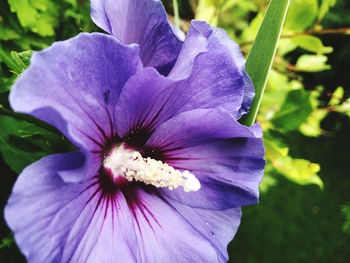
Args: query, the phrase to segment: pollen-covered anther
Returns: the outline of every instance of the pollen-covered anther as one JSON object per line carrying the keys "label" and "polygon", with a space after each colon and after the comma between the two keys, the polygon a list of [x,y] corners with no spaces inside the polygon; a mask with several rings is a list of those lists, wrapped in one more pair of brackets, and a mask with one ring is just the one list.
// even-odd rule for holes
{"label": "pollen-covered anther", "polygon": [[195,175],[186,170],[182,171],[178,170],[167,164],[149,157],[145,158],[137,151],[126,148],[123,143],[116,147],[113,151],[104,161],[104,167],[111,170],[114,179],[116,179],[120,176],[124,176],[129,181],[137,181],[157,187],[166,187],[172,190],[177,188],[180,186],[184,187],[184,192],[197,191],[200,189],[200,183]]}

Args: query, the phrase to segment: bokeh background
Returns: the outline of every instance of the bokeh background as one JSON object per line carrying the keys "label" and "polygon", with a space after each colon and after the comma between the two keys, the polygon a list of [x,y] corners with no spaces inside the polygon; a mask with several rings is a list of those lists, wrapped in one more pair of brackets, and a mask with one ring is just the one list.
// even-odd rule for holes
{"label": "bokeh background", "polygon": [[[264,179],[260,186],[261,193],[260,204],[243,208],[242,223],[235,238],[228,247],[231,262],[253,263],[258,262],[311,262],[342,263],[349,262],[350,254],[350,104],[350,0],[292,0],[274,63],[271,71],[258,118],[264,129],[267,165]],[[32,51],[41,50],[55,41],[67,39],[81,32],[101,31],[91,21],[89,11],[89,0],[0,0],[0,194],[0,209],[3,210],[18,174],[26,165],[50,153],[67,151],[70,147],[66,140],[54,129],[29,117],[13,113],[8,104],[8,93],[13,82],[28,65]],[[235,41],[240,44],[243,54],[247,56],[269,2],[265,0],[177,0],[177,9],[173,0],[163,0],[170,20],[186,32],[192,18],[206,20],[212,25],[224,28]],[[0,220],[0,262],[25,262],[14,241],[13,237],[1,215]]]}

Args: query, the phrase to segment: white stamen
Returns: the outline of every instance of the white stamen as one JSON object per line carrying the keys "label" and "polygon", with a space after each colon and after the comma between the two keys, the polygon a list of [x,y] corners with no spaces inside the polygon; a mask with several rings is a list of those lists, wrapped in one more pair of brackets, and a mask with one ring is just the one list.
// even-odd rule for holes
{"label": "white stamen", "polygon": [[184,192],[197,191],[202,187],[195,175],[186,170],[182,172],[163,162],[150,158],[143,158],[141,154],[135,150],[127,149],[123,143],[116,147],[108,157],[104,161],[104,167],[110,169],[115,180],[120,176],[124,176],[129,181],[138,181],[158,187],[167,187],[171,190],[175,189],[180,186],[184,187]]}

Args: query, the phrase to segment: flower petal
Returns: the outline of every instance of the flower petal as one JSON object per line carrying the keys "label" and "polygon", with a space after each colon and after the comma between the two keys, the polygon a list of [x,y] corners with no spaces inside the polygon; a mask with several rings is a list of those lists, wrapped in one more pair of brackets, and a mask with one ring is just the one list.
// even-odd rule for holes
{"label": "flower petal", "polygon": [[14,110],[32,115],[55,126],[72,142],[79,147],[91,149],[104,139],[105,134],[110,135],[113,126],[113,110],[124,83],[142,66],[138,54],[139,50],[137,46],[124,46],[116,39],[107,35],[97,33],[89,34],[83,33],[78,36],[66,41],[56,43],[49,48],[34,54],[31,60],[31,65],[20,77],[16,82],[10,93],[10,103]]}
{"label": "flower petal", "polygon": [[[185,208],[179,212],[172,204],[165,199],[154,194],[141,190],[138,193],[143,205],[145,211],[140,209],[136,211],[138,219],[138,228],[135,227],[141,259],[140,257],[136,262],[165,262],[174,263],[181,262],[185,263],[196,262],[218,262],[219,255],[216,246],[211,243],[217,242],[211,239],[212,235],[208,236],[201,231],[204,229],[197,230],[196,219],[201,215],[193,210],[185,216],[180,213],[187,212]],[[201,224],[200,220],[198,223]]]}
{"label": "flower petal", "polygon": [[[210,70],[203,61],[204,64],[190,75],[187,79],[175,81],[160,75],[157,71],[152,68],[146,68],[140,71],[127,81],[124,87],[116,106],[115,112],[117,127],[117,132],[122,139],[133,129],[146,130],[150,134],[162,123],[176,115],[182,112],[198,109],[214,108],[218,106],[224,107],[232,113],[236,113],[240,110],[243,97],[243,79],[235,68],[229,69],[223,69],[225,77],[221,80],[210,77],[213,74],[219,74],[220,68],[216,73]],[[198,78],[198,75],[204,74],[209,69],[207,79]],[[232,85],[241,85],[240,89],[234,89]]]}
{"label": "flower petal", "polygon": [[[226,108],[239,119],[242,115],[247,113],[250,107],[251,102],[254,96],[254,87],[248,75],[245,70],[245,60],[240,49],[239,45],[232,40],[223,29],[213,27],[204,21],[193,20],[184,43],[175,65],[169,75],[169,78],[176,80],[188,78],[191,74],[197,77],[194,79],[200,87],[205,86],[225,86],[225,88],[230,88],[236,97],[234,102]],[[231,105],[234,103],[239,110]]]}
{"label": "flower petal", "polygon": [[133,76],[125,85],[115,108],[115,115],[117,126],[117,133],[121,138],[125,138],[129,132],[137,128],[150,131],[154,130],[162,122],[176,113],[179,108],[179,106],[172,101],[176,99],[172,94],[176,89],[172,81],[161,75],[157,71],[152,68],[145,68]]}
{"label": "flower petal", "polygon": [[240,221],[240,208],[221,211],[209,211],[187,207],[174,201],[163,198],[155,191],[150,191],[134,185],[122,192],[118,192],[114,197],[114,201],[101,199],[99,194],[94,195],[96,188],[90,180],[84,183],[67,183],[62,180],[61,171],[79,172],[80,164],[77,160],[81,153],[73,153],[47,156],[26,168],[19,177],[15,185],[11,196],[5,209],[5,218],[9,226],[14,232],[16,241],[29,263],[64,262],[78,263],[83,262],[99,263],[150,262],[227,262],[226,246],[235,233]]}
{"label": "flower petal", "polygon": [[251,101],[254,95],[254,90],[250,79],[245,71],[245,61],[237,44],[231,40],[223,30],[209,26],[206,22],[193,21],[185,42],[175,66],[169,76],[166,78],[150,68],[142,69],[128,81],[123,89],[116,108],[117,127],[119,136],[124,137],[131,130],[136,128],[147,130],[149,134],[159,125],[170,118],[182,112],[197,109],[213,108],[220,106],[228,110],[237,119],[248,110]]}
{"label": "flower petal", "polygon": [[241,208],[234,208],[223,210],[210,210],[197,208],[193,208],[188,206],[183,205],[173,200],[169,199],[168,201],[171,205],[183,218],[190,225],[216,248],[218,256],[218,262],[227,262],[228,258],[227,247],[229,243],[233,238],[237,231],[241,220]]}
{"label": "flower petal", "polygon": [[91,0],[91,17],[96,24],[103,29],[116,37],[125,44],[135,43],[140,45],[141,53],[141,58],[144,65],[154,67],[164,74],[168,74],[174,64],[182,45],[182,41],[178,37],[178,32],[173,30],[167,18],[167,16],[161,1],[157,0]]}
{"label": "flower petal", "polygon": [[86,183],[65,183],[60,176],[62,171],[70,171],[70,173],[79,173],[80,171],[76,161],[80,153],[73,153],[47,156],[26,168],[19,177],[14,187],[13,192],[5,209],[5,218],[9,226],[15,234],[15,240],[30,263],[65,262],[89,262],[93,263],[118,262],[135,262],[136,255],[133,249],[136,243],[132,216],[123,196],[119,194],[114,219],[109,212],[106,217],[106,211],[110,212],[104,203],[96,209],[98,201],[98,197],[89,200],[95,190]]}
{"label": "flower petal", "polygon": [[218,107],[218,109],[189,111],[180,114],[161,125],[152,135],[146,143],[146,147],[155,150],[157,157],[175,168],[182,170],[188,170],[195,175],[201,184],[200,191],[184,193],[183,189],[169,190],[162,190],[163,193],[173,199],[178,200],[183,204],[193,207],[212,209],[223,209],[256,203],[259,195],[258,186],[262,178],[265,162],[263,158],[264,152],[261,127],[257,124],[251,127],[247,127],[240,124],[226,111]]}

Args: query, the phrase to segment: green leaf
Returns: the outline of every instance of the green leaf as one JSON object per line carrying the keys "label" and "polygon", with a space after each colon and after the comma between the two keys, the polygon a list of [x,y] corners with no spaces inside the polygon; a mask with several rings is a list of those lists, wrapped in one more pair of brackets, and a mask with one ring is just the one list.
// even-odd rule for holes
{"label": "green leaf", "polygon": [[300,126],[300,130],[304,135],[309,136],[318,136],[322,134],[326,134],[327,131],[322,130],[320,125],[321,121],[325,118],[330,111],[334,111],[347,114],[350,118],[350,99],[344,101],[344,88],[340,86],[333,92],[327,108],[319,108],[319,102],[318,98],[321,94],[323,88],[316,90],[312,91],[312,97],[311,95],[312,102],[314,109],[308,118],[306,122],[305,122]]}
{"label": "green leaf", "polygon": [[8,52],[3,49],[1,45],[0,46],[0,61],[2,61],[7,65],[9,69],[11,69],[14,73],[19,74],[21,73],[23,69],[22,69],[21,65],[19,65],[17,61],[13,59],[13,58]]}
{"label": "green leaf", "polygon": [[297,90],[293,90],[288,93],[284,102],[281,107],[281,109],[277,112],[272,120],[272,124],[279,130],[283,131],[287,131],[296,130],[308,117],[312,111],[312,106],[310,100],[310,92],[305,91],[302,89]]}
{"label": "green leaf", "polygon": [[272,136],[269,132],[265,133],[263,139],[266,152],[266,157],[273,162],[273,160],[279,159],[279,158],[288,156],[289,148],[281,142],[281,140],[277,137]]}
{"label": "green leaf", "polygon": [[289,80],[287,76],[280,73],[272,69],[269,74],[268,82],[264,93],[264,97],[261,103],[261,106],[271,106],[275,109],[279,109],[283,102],[283,100],[286,96],[287,94],[292,88],[289,82],[288,83]]}
{"label": "green leaf", "polygon": [[8,0],[10,7],[12,12],[16,12],[21,25],[25,28],[29,28],[31,31],[36,33],[42,36],[53,36],[55,33],[54,28],[58,23],[58,7],[54,1],[46,0],[34,0],[36,1],[28,0]]}
{"label": "green leaf", "polygon": [[5,26],[4,24],[0,22],[0,39],[6,41],[10,40],[17,39],[21,38],[20,34],[19,34],[14,30],[10,28]]}
{"label": "green leaf", "polygon": [[330,106],[335,106],[340,104],[344,96],[344,88],[340,86],[338,87],[337,87],[335,91],[334,91],[328,104]]}
{"label": "green leaf", "polygon": [[255,96],[253,100],[251,108],[248,114],[241,119],[241,123],[248,126],[252,125],[254,122],[259,108],[266,84],[269,72],[273,62],[281,32],[288,8],[290,0],[272,0],[270,3],[250,52],[247,59],[246,65],[246,69],[253,82],[255,90]]}
{"label": "green leaf", "polygon": [[12,12],[16,12],[19,20],[22,26],[25,27],[30,27],[36,24],[37,11],[31,4],[28,0],[8,0],[8,2],[10,6]]}
{"label": "green leaf", "polygon": [[72,151],[74,148],[67,139],[62,136],[37,126],[30,122],[5,115],[0,115],[0,151],[2,154],[5,161],[15,172],[20,173],[24,167],[38,160],[44,156],[49,154]]}
{"label": "green leaf", "polygon": [[264,142],[267,160],[269,160],[277,171],[286,178],[291,181],[301,185],[316,184],[323,190],[323,182],[317,174],[319,172],[320,168],[319,164],[310,162],[310,161],[303,159],[294,159],[288,155],[288,148],[282,146],[273,138],[268,138],[264,137]]}
{"label": "green leaf", "polygon": [[42,49],[47,47],[51,44],[50,40],[42,38],[43,37],[36,36],[32,34],[28,34],[30,35],[26,35],[23,38],[14,40],[13,42],[23,50],[28,50],[33,49],[34,46],[37,49]]}
{"label": "green leaf", "polygon": [[318,12],[318,0],[291,0],[290,6],[286,20],[285,25],[285,29],[289,31],[292,31],[297,32],[302,31],[308,28],[315,22]]}
{"label": "green leaf", "polygon": [[305,122],[300,126],[300,130],[304,135],[312,137],[316,137],[321,135],[322,133],[321,125],[320,125],[322,120],[327,116],[328,112],[327,110],[323,109],[315,109],[309,116]]}
{"label": "green leaf", "polygon": [[350,117],[350,99],[347,100],[339,106],[337,107],[336,107],[335,111],[346,114]]}
{"label": "green leaf", "polygon": [[297,47],[290,38],[283,38],[285,39],[280,39],[278,47],[278,51],[279,56],[283,57],[285,55],[291,52],[297,48]]}
{"label": "green leaf", "polygon": [[2,240],[0,244],[0,249],[4,248],[5,247],[9,247],[14,243],[14,239],[13,234],[11,234],[7,237],[6,237],[3,239]]}
{"label": "green leaf", "polygon": [[320,7],[318,19],[320,21],[322,20],[331,7],[332,7],[336,4],[336,0],[322,0],[322,3]]}
{"label": "green leaf", "polygon": [[317,174],[319,172],[320,168],[319,164],[310,162],[310,161],[303,159],[293,159],[289,156],[283,159],[279,159],[275,161],[275,166],[278,172],[282,173],[289,180],[301,185],[316,184],[323,190],[323,182]]}
{"label": "green leaf", "polygon": [[341,209],[342,213],[345,218],[345,221],[343,225],[343,232],[350,235],[350,203],[346,203],[348,204],[342,205]]}
{"label": "green leaf", "polygon": [[13,51],[11,52],[11,56],[13,59],[21,68],[22,69],[20,73],[21,73],[29,66],[31,57],[34,51],[30,50],[28,51],[20,52],[20,53]]}
{"label": "green leaf", "polygon": [[331,53],[333,50],[333,48],[324,46],[321,40],[317,37],[310,35],[300,35],[292,38],[292,42],[296,45],[308,51],[314,52],[315,53],[322,54]]}
{"label": "green leaf", "polygon": [[350,117],[350,98],[343,100],[341,96],[345,93],[344,92],[343,87],[338,87],[333,94],[332,98],[329,103],[329,105],[333,107],[333,110],[337,112],[344,113]]}
{"label": "green leaf", "polygon": [[9,91],[16,78],[28,67],[30,63],[30,59],[33,53],[33,51],[26,51],[19,53],[13,51],[9,54],[0,47],[0,61],[3,61],[14,74],[10,77],[4,77],[0,76],[0,93],[6,92]]}
{"label": "green leaf", "polygon": [[225,1],[224,1],[221,8],[220,7],[220,11],[224,12],[229,10],[229,9],[233,7],[243,1],[239,0],[227,0]]}
{"label": "green leaf", "polygon": [[0,77],[0,93],[8,92],[11,88],[12,84],[13,86],[14,81],[17,77],[18,76],[14,75],[13,76],[9,78],[5,77]]}
{"label": "green leaf", "polygon": [[71,5],[75,8],[77,8],[78,4],[77,1],[79,0],[64,0],[65,2],[70,4]]}
{"label": "green leaf", "polygon": [[242,33],[240,39],[241,37],[241,41],[253,41],[256,36],[260,26],[263,20],[264,16],[264,12],[262,9],[249,24],[249,26],[245,28],[245,29]]}
{"label": "green leaf", "polygon": [[318,72],[326,70],[328,70],[332,67],[326,63],[328,59],[327,56],[321,55],[302,55],[298,60],[296,64],[296,70],[298,71],[311,72]]}
{"label": "green leaf", "polygon": [[196,13],[195,19],[204,20],[208,22],[210,24],[214,26],[217,26],[218,20],[217,12],[218,10],[218,1],[214,0],[199,0],[197,8]]}

